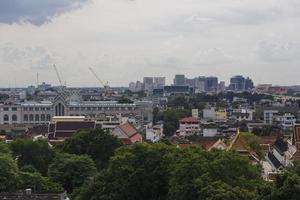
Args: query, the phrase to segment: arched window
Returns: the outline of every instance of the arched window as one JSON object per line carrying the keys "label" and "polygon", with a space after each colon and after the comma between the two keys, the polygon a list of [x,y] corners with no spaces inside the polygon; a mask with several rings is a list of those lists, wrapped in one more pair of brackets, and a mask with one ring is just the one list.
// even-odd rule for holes
{"label": "arched window", "polygon": [[7,122],[8,120],[9,122],[9,117],[6,113],[3,118],[3,120]]}
{"label": "arched window", "polygon": [[24,121],[28,121],[28,115],[26,113],[23,118]]}
{"label": "arched window", "polygon": [[13,114],[15,115],[12,115],[12,121],[16,122],[17,120],[17,115]]}
{"label": "arched window", "polygon": [[29,116],[29,121],[32,121],[30,122],[34,121],[34,116],[35,115],[31,114]]}
{"label": "arched window", "polygon": [[37,113],[35,116],[35,121],[38,122],[39,120],[39,115]]}

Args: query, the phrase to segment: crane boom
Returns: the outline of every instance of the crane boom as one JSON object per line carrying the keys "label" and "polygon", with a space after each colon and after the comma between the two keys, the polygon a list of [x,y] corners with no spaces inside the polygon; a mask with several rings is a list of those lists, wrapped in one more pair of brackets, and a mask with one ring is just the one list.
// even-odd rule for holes
{"label": "crane boom", "polygon": [[103,82],[97,75],[95,71],[90,67],[89,69],[95,77],[104,88],[107,88],[109,86]]}
{"label": "crane boom", "polygon": [[55,64],[53,64],[54,69],[55,71],[61,87],[62,86],[63,86],[62,80],[60,76],[57,68]]}

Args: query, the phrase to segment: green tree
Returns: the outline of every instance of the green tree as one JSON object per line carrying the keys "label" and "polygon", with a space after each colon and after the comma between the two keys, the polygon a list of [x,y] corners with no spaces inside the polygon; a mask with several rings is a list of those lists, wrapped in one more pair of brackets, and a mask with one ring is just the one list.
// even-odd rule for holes
{"label": "green tree", "polygon": [[255,188],[263,182],[260,176],[260,169],[250,164],[248,160],[235,152],[215,151],[208,152],[198,147],[192,147],[184,149],[177,148],[173,145],[155,144],[156,145],[142,144],[133,144],[135,145],[121,147],[111,159],[107,168],[102,171],[95,179],[88,182],[74,193],[74,199],[87,200],[97,200],[95,199],[107,200],[112,199],[117,200],[126,199],[137,200],[141,199],[148,200],[153,199],[164,200],[168,199],[177,200],[189,200],[208,199],[212,200],[231,199],[255,199],[258,194]]}
{"label": "green tree", "polygon": [[19,175],[19,184],[18,188],[23,190],[26,189],[31,188],[34,192],[39,193],[43,192],[45,193],[49,192],[50,193],[59,193],[64,191],[63,187],[59,184],[54,182],[47,177],[42,177],[40,173],[34,172],[36,173],[20,172]]}
{"label": "green tree", "polygon": [[176,148],[166,145],[159,144],[153,145],[148,145],[136,144],[134,145],[121,147],[112,159],[107,169],[102,172],[92,183],[83,187],[74,199],[87,200],[99,199],[106,200],[112,199],[117,200],[129,199],[134,200],[141,200],[166,199],[168,187],[168,174],[169,176],[168,167],[169,163],[171,162],[169,156],[173,151],[177,151]]}
{"label": "green tree", "polygon": [[157,117],[157,120],[162,120],[164,123],[164,134],[167,136],[171,136],[175,133],[179,126],[179,119],[182,118],[186,117],[191,115],[190,111],[183,110],[179,109],[169,109],[165,111],[159,113]]}
{"label": "green tree", "polygon": [[176,109],[181,108],[186,109],[190,109],[190,105],[188,101],[185,96],[177,96],[175,97],[170,99],[167,105],[168,105],[168,107]]}
{"label": "green tree", "polygon": [[63,151],[70,154],[78,154],[76,155],[86,154],[90,156],[95,162],[98,169],[101,169],[107,166],[109,159],[114,154],[115,150],[121,146],[121,143],[118,138],[110,134],[103,131],[104,130],[98,129],[94,130],[90,129],[91,130],[81,130],[77,132],[71,137],[65,140],[62,147]]}
{"label": "green tree", "polygon": [[10,155],[1,155],[0,153],[0,192],[6,192],[15,191],[17,187],[18,183],[18,169],[17,165]]}
{"label": "green tree", "polygon": [[52,164],[49,167],[49,171],[48,173],[52,180],[60,184],[64,187],[64,189],[70,193],[76,188],[81,186],[87,179],[91,179],[92,178],[96,175],[96,170],[97,172],[95,165],[93,161],[89,156],[85,155],[60,154],[58,154],[54,159]]}
{"label": "green tree", "polygon": [[14,157],[17,158],[18,166],[22,167],[23,166],[27,165],[31,165],[36,169],[43,175],[47,175],[47,173],[48,167],[54,156],[54,150],[51,148],[46,140],[40,140],[34,141],[30,139],[18,139],[14,141],[10,144],[10,146]]}
{"label": "green tree", "polygon": [[11,154],[11,152],[10,148],[8,144],[4,142],[0,142],[0,154]]}

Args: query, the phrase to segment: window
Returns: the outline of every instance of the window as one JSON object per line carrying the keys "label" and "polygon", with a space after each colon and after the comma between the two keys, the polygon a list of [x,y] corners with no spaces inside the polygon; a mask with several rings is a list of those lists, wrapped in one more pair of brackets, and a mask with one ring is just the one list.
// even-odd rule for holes
{"label": "window", "polygon": [[47,114],[46,119],[47,121],[51,121],[51,115],[49,114]]}
{"label": "window", "polygon": [[43,111],[46,109],[43,107],[40,109]]}
{"label": "window", "polygon": [[35,107],[35,111],[39,111],[39,107]]}
{"label": "window", "polygon": [[49,111],[50,111],[50,107],[47,107],[46,110]]}
{"label": "window", "polygon": [[8,120],[9,122],[9,116],[8,115],[4,115],[4,116],[3,120],[7,122]]}
{"label": "window", "polygon": [[32,111],[33,111],[33,107],[29,107],[29,110]]}
{"label": "window", "polygon": [[37,121],[38,123],[39,119],[39,115],[37,113],[35,116],[35,121]]}
{"label": "window", "polygon": [[12,121],[16,122],[17,120],[17,115],[12,115]]}
{"label": "window", "polygon": [[17,111],[17,108],[16,107],[12,107],[12,111]]}
{"label": "window", "polygon": [[87,107],[87,111],[90,111],[92,109],[89,107]]}
{"label": "window", "polygon": [[41,117],[41,121],[45,121],[45,114],[42,114]]}
{"label": "window", "polygon": [[3,110],[5,111],[9,111],[9,108],[8,107],[4,107]]}
{"label": "window", "polygon": [[28,121],[28,115],[26,113],[23,117],[24,122],[25,121]]}
{"label": "window", "polygon": [[29,121],[32,121],[30,122],[34,121],[34,116],[35,115],[31,114],[29,116]]}
{"label": "window", "polygon": [[26,107],[24,107],[23,110],[26,111],[29,109]]}

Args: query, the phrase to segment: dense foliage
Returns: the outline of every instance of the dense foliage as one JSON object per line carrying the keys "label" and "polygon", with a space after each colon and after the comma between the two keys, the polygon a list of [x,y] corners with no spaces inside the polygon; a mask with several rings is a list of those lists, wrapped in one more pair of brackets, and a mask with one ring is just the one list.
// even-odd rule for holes
{"label": "dense foliage", "polygon": [[51,149],[46,140],[41,140],[33,141],[30,139],[17,139],[10,144],[12,152],[13,152],[13,156],[17,158],[18,165],[21,167],[27,165],[31,165],[39,172],[44,175],[48,174],[47,173],[48,167],[52,160],[54,156],[54,152],[53,149]]}
{"label": "dense foliage", "polygon": [[[37,192],[60,192],[64,190],[73,195],[71,199],[84,200],[116,200],[120,199],[141,200],[249,200],[298,200],[300,195],[300,162],[295,162],[293,166],[277,177],[273,183],[265,182],[261,177],[261,167],[257,165],[252,165],[247,158],[234,151],[208,151],[196,146],[185,148],[179,148],[175,145],[162,143],[156,144],[138,144],[121,146],[117,138],[109,135],[101,130],[81,130],[68,139],[59,147],[43,146],[48,142],[39,140],[28,142],[28,139],[21,139],[10,144],[0,143],[0,192],[15,192],[27,188],[31,188]],[[255,136],[245,133],[241,133],[245,141],[254,149],[259,148],[256,143]],[[33,157],[26,162],[17,160],[22,156],[22,160],[29,156]],[[46,174],[41,175],[41,166],[46,166]],[[50,155],[44,152],[51,152],[52,157],[48,161],[44,155]],[[36,149],[34,152],[29,151],[30,148]],[[21,144],[17,149],[15,144]],[[47,164],[41,165],[46,160]],[[99,166],[96,168],[97,162]]]}
{"label": "dense foliage", "polygon": [[76,133],[70,138],[66,139],[62,146],[62,151],[67,153],[80,155],[85,154],[89,155],[95,162],[98,169],[101,169],[107,166],[109,159],[114,153],[117,148],[121,146],[120,141],[116,137],[109,134],[100,129],[94,130],[81,130]]}
{"label": "dense foliage", "polygon": [[86,200],[91,199],[95,200],[100,199],[106,200],[111,199],[129,199],[134,200],[142,199],[146,200],[159,199],[185,200],[212,199],[250,199],[256,195],[256,189],[263,181],[260,177],[260,168],[249,164],[247,159],[243,158],[234,152],[217,151],[209,152],[197,147],[185,149],[179,149],[174,146],[158,144],[159,145],[136,145],[123,147],[117,151],[116,155],[112,158],[108,168],[101,172],[99,176],[93,181],[83,186],[79,192],[75,195],[76,199]]}

